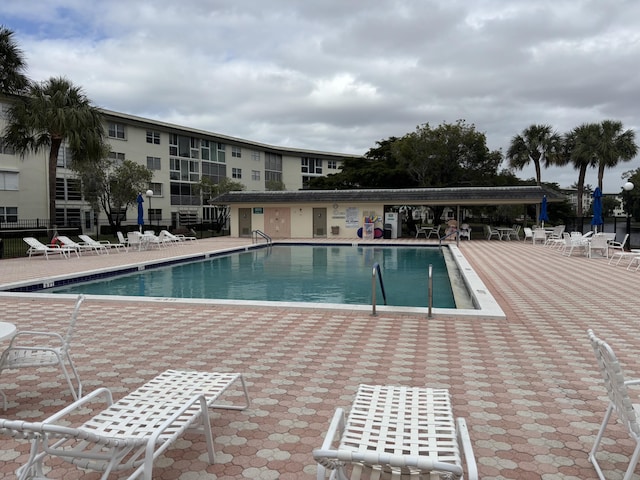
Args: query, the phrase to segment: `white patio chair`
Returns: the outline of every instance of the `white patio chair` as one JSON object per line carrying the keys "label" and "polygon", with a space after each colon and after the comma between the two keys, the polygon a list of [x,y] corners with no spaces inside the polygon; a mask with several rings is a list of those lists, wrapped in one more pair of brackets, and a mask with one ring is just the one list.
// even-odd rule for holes
{"label": "white patio chair", "polygon": [[531,240],[533,244],[533,237],[534,239],[533,230],[529,227],[525,227],[523,230],[524,234],[523,241],[526,242],[527,240]]}
{"label": "white patio chair", "polygon": [[609,251],[615,253],[624,251],[624,248],[629,237],[629,234],[626,234],[622,241],[623,242],[617,242],[614,240],[610,241],[608,247]]}
{"label": "white patio chair", "polygon": [[117,253],[122,249],[126,248],[124,244],[118,243],[112,243],[108,240],[104,240],[98,241],[88,235],[82,234],[77,236],[84,242],[84,244],[96,246],[96,247],[100,246],[106,249],[108,254],[110,249],[115,249]]}
{"label": "white patio chair", "polygon": [[561,253],[567,256],[571,256],[575,249],[581,250],[584,255],[588,255],[588,246],[589,248],[588,235],[584,236],[578,233],[578,235],[572,235],[565,232],[563,235],[564,241],[564,245]]}
{"label": "white patio chair", "polygon": [[548,234],[545,242],[545,246],[555,247],[559,247],[563,242],[563,234],[565,229],[565,225],[560,225],[554,227],[552,232]]}
{"label": "white patio chair", "polygon": [[544,228],[536,228],[533,230],[533,234],[532,243],[535,244],[540,241],[543,245],[546,243],[546,232]]}
{"label": "white patio chair", "polygon": [[[153,462],[187,431],[195,431],[204,435],[208,463],[214,463],[214,445],[208,408],[242,410],[249,407],[248,392],[242,375],[237,373],[192,372],[168,370],[114,403],[109,389],[103,387],[92,392],[41,422],[32,423],[21,420],[0,420],[0,432],[18,438],[26,438],[32,441],[31,453],[26,463],[16,471],[18,479],[63,478],[55,469],[65,462],[73,464],[84,470],[80,475],[87,474],[86,470],[102,473],[101,479],[113,478],[110,474],[129,471],[128,480],[142,478],[149,480],[153,479]],[[234,383],[238,392],[242,389],[244,404],[217,401]],[[90,418],[80,425],[76,422],[78,412],[86,418],[87,411],[92,412]],[[43,475],[45,468],[54,470],[48,478]],[[50,457],[57,457],[56,461],[44,463]],[[97,403],[100,399],[104,405],[102,410]]]}
{"label": "white patio chair", "polygon": [[608,258],[608,246],[607,237],[602,234],[595,234],[589,239],[588,244],[588,254],[589,258],[592,258],[594,252],[599,252],[602,257]]}
{"label": "white patio chair", "polygon": [[29,247],[27,251],[30,260],[33,255],[44,255],[47,260],[48,260],[50,254],[54,254],[62,256],[65,258],[70,258],[71,253],[75,253],[79,257],[78,251],[75,249],[67,247],[62,247],[58,245],[51,246],[44,244],[35,238],[33,237],[24,237],[23,240]]}
{"label": "white patio chair", "polygon": [[520,235],[521,225],[514,224],[511,231],[509,233],[509,237],[514,239],[516,240],[520,240]]}
{"label": "white patio chair", "polygon": [[488,225],[485,225],[485,231],[487,235],[487,240],[490,240],[493,236],[497,237],[500,241],[502,239],[502,235],[501,235],[500,231],[497,230]]}
{"label": "white patio chair", "polygon": [[121,231],[116,232],[116,233],[119,243],[124,246],[126,252],[127,251],[128,251],[129,246],[128,237],[127,239]]}
{"label": "white patio chair", "polygon": [[588,330],[588,336],[591,342],[609,399],[609,403],[602,423],[598,432],[593,446],[589,454],[589,459],[594,466],[600,480],[606,480],[603,472],[597,460],[596,454],[600,446],[606,428],[611,416],[614,411],[632,439],[637,443],[627,469],[622,480],[629,480],[633,477],[635,468],[640,458],[640,427],[638,423],[637,412],[640,405],[632,403],[627,386],[640,384],[640,379],[630,380],[625,380],[624,373],[616,355],[608,344],[596,336],[592,330]]}
{"label": "white patio chair", "polygon": [[[76,400],[82,396],[82,384],[75,366],[70,354],[70,346],[79,313],[80,307],[86,298],[81,294],[77,299],[71,317],[69,325],[64,335],[54,332],[30,331],[18,331],[13,337],[9,345],[0,358],[0,375],[3,370],[25,368],[38,368],[52,366],[59,366],[70,388],[72,396]],[[7,407],[7,397],[2,391],[5,411]],[[76,387],[72,381],[69,369],[75,379]]]}
{"label": "white patio chair", "polygon": [[465,420],[461,418],[454,419],[448,390],[416,387],[360,385],[350,412],[346,421],[343,409],[337,408],[321,448],[314,450],[313,455],[318,465],[317,480],[325,479],[326,474],[330,473],[330,479],[343,480],[366,478],[419,479],[460,479],[463,475],[461,451],[464,455],[467,477],[471,480],[477,479],[477,468]]}
{"label": "white patio chair", "polygon": [[93,252],[97,254],[108,253],[108,252],[105,246],[100,244],[95,245],[91,245],[84,243],[78,243],[66,236],[58,235],[57,238],[62,242],[64,247],[74,248],[79,252]]}

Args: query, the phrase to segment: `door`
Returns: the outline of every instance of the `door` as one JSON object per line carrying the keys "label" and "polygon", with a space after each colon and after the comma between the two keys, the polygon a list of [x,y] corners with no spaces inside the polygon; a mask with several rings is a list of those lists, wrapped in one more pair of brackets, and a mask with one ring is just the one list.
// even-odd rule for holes
{"label": "door", "polygon": [[313,237],[327,237],[327,208],[313,208]]}
{"label": "door", "polygon": [[251,212],[251,208],[239,208],[239,237],[250,237],[252,234]]}

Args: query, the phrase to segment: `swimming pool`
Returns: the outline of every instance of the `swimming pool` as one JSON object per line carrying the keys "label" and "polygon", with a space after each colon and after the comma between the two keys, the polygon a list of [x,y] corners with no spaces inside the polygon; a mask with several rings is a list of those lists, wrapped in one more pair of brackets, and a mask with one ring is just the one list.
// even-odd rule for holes
{"label": "swimming pool", "polygon": [[[147,270],[137,273],[50,289],[45,291],[59,293],[152,297],[215,299],[370,305],[372,289],[372,266],[376,261],[381,267],[388,304],[394,306],[427,307],[428,266],[433,264],[433,306],[437,308],[455,308],[456,304],[443,250],[431,247],[383,247],[346,245],[275,245],[268,248],[254,249],[193,262]],[[383,304],[381,291],[377,286],[377,304]]]}

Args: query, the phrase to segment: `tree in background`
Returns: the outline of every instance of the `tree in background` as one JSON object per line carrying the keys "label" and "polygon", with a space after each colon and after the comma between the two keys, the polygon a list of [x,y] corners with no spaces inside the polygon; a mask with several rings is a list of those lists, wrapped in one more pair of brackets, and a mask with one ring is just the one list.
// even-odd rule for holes
{"label": "tree in background", "polygon": [[29,81],[24,72],[26,69],[26,63],[23,52],[19,48],[13,38],[14,32],[4,26],[0,26],[0,93],[9,94],[18,94],[24,91],[29,83]]}
{"label": "tree in background", "polygon": [[624,183],[629,181],[635,185],[632,191],[627,191],[621,188],[622,206],[626,212],[630,212],[633,219],[637,221],[640,220],[640,168],[623,173],[621,177]]}
{"label": "tree in background", "polygon": [[50,222],[54,222],[56,217],[56,173],[59,149],[64,142],[68,145],[75,163],[90,162],[97,162],[104,156],[105,146],[102,114],[84,94],[80,88],[73,85],[68,79],[61,77],[53,77],[43,83],[30,83],[23,97],[18,98],[7,112],[7,125],[4,135],[5,143],[23,156],[28,152],[36,152],[49,148],[48,167],[49,214]]}
{"label": "tree in background", "polygon": [[635,157],[638,151],[638,147],[635,141],[635,132],[630,129],[623,131],[623,125],[621,121],[605,120],[600,123],[600,132],[599,139],[594,152],[597,158],[598,164],[598,185],[602,191],[603,185],[603,178],[605,169],[614,167],[621,161],[629,161]]}
{"label": "tree in background", "polygon": [[86,201],[93,206],[95,211],[103,209],[114,232],[120,230],[128,208],[136,204],[138,193],[146,191],[153,177],[153,172],[145,166],[136,163],[126,159],[120,163],[105,156],[96,162],[73,162],[72,167],[77,173],[82,185],[82,192]]}
{"label": "tree in background", "polygon": [[218,183],[214,183],[209,177],[202,177],[200,181],[195,188],[201,194],[203,205],[207,205],[215,207],[213,213],[217,214],[215,221],[215,230],[219,233],[226,224],[230,214],[229,205],[216,205],[215,198],[225,193],[232,191],[241,191],[245,190],[245,185],[239,182],[230,179],[226,177],[220,179]]}
{"label": "tree in background", "polygon": [[593,123],[585,123],[575,128],[568,133],[564,135],[563,140],[562,150],[559,156],[558,164],[571,164],[579,171],[578,180],[576,184],[577,196],[577,209],[576,214],[579,218],[583,216],[583,198],[585,191],[585,185],[584,185],[587,169],[597,165],[597,159],[595,153],[600,135],[600,129],[599,124]]}
{"label": "tree in background", "polygon": [[555,133],[550,125],[534,124],[525,129],[522,133],[513,137],[506,155],[511,167],[520,170],[530,163],[534,163],[537,185],[541,185],[541,166],[546,168],[555,163],[561,147],[561,139],[559,135]]}
{"label": "tree in background", "polygon": [[444,187],[470,185],[491,185],[491,178],[497,175],[502,158],[500,151],[489,151],[484,133],[478,132],[473,124],[467,125],[464,120],[458,120],[455,124],[444,123],[433,129],[428,123],[416,128],[415,132],[410,133],[393,143],[392,152],[397,159],[399,166],[407,170],[418,187]]}

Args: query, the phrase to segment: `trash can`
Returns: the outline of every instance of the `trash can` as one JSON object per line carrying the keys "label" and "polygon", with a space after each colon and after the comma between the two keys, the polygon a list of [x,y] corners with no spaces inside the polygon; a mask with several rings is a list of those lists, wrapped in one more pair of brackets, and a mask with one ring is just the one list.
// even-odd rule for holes
{"label": "trash can", "polygon": [[385,224],[384,225],[383,234],[383,238],[386,239],[391,239],[392,237],[392,224],[387,224],[389,223]]}

